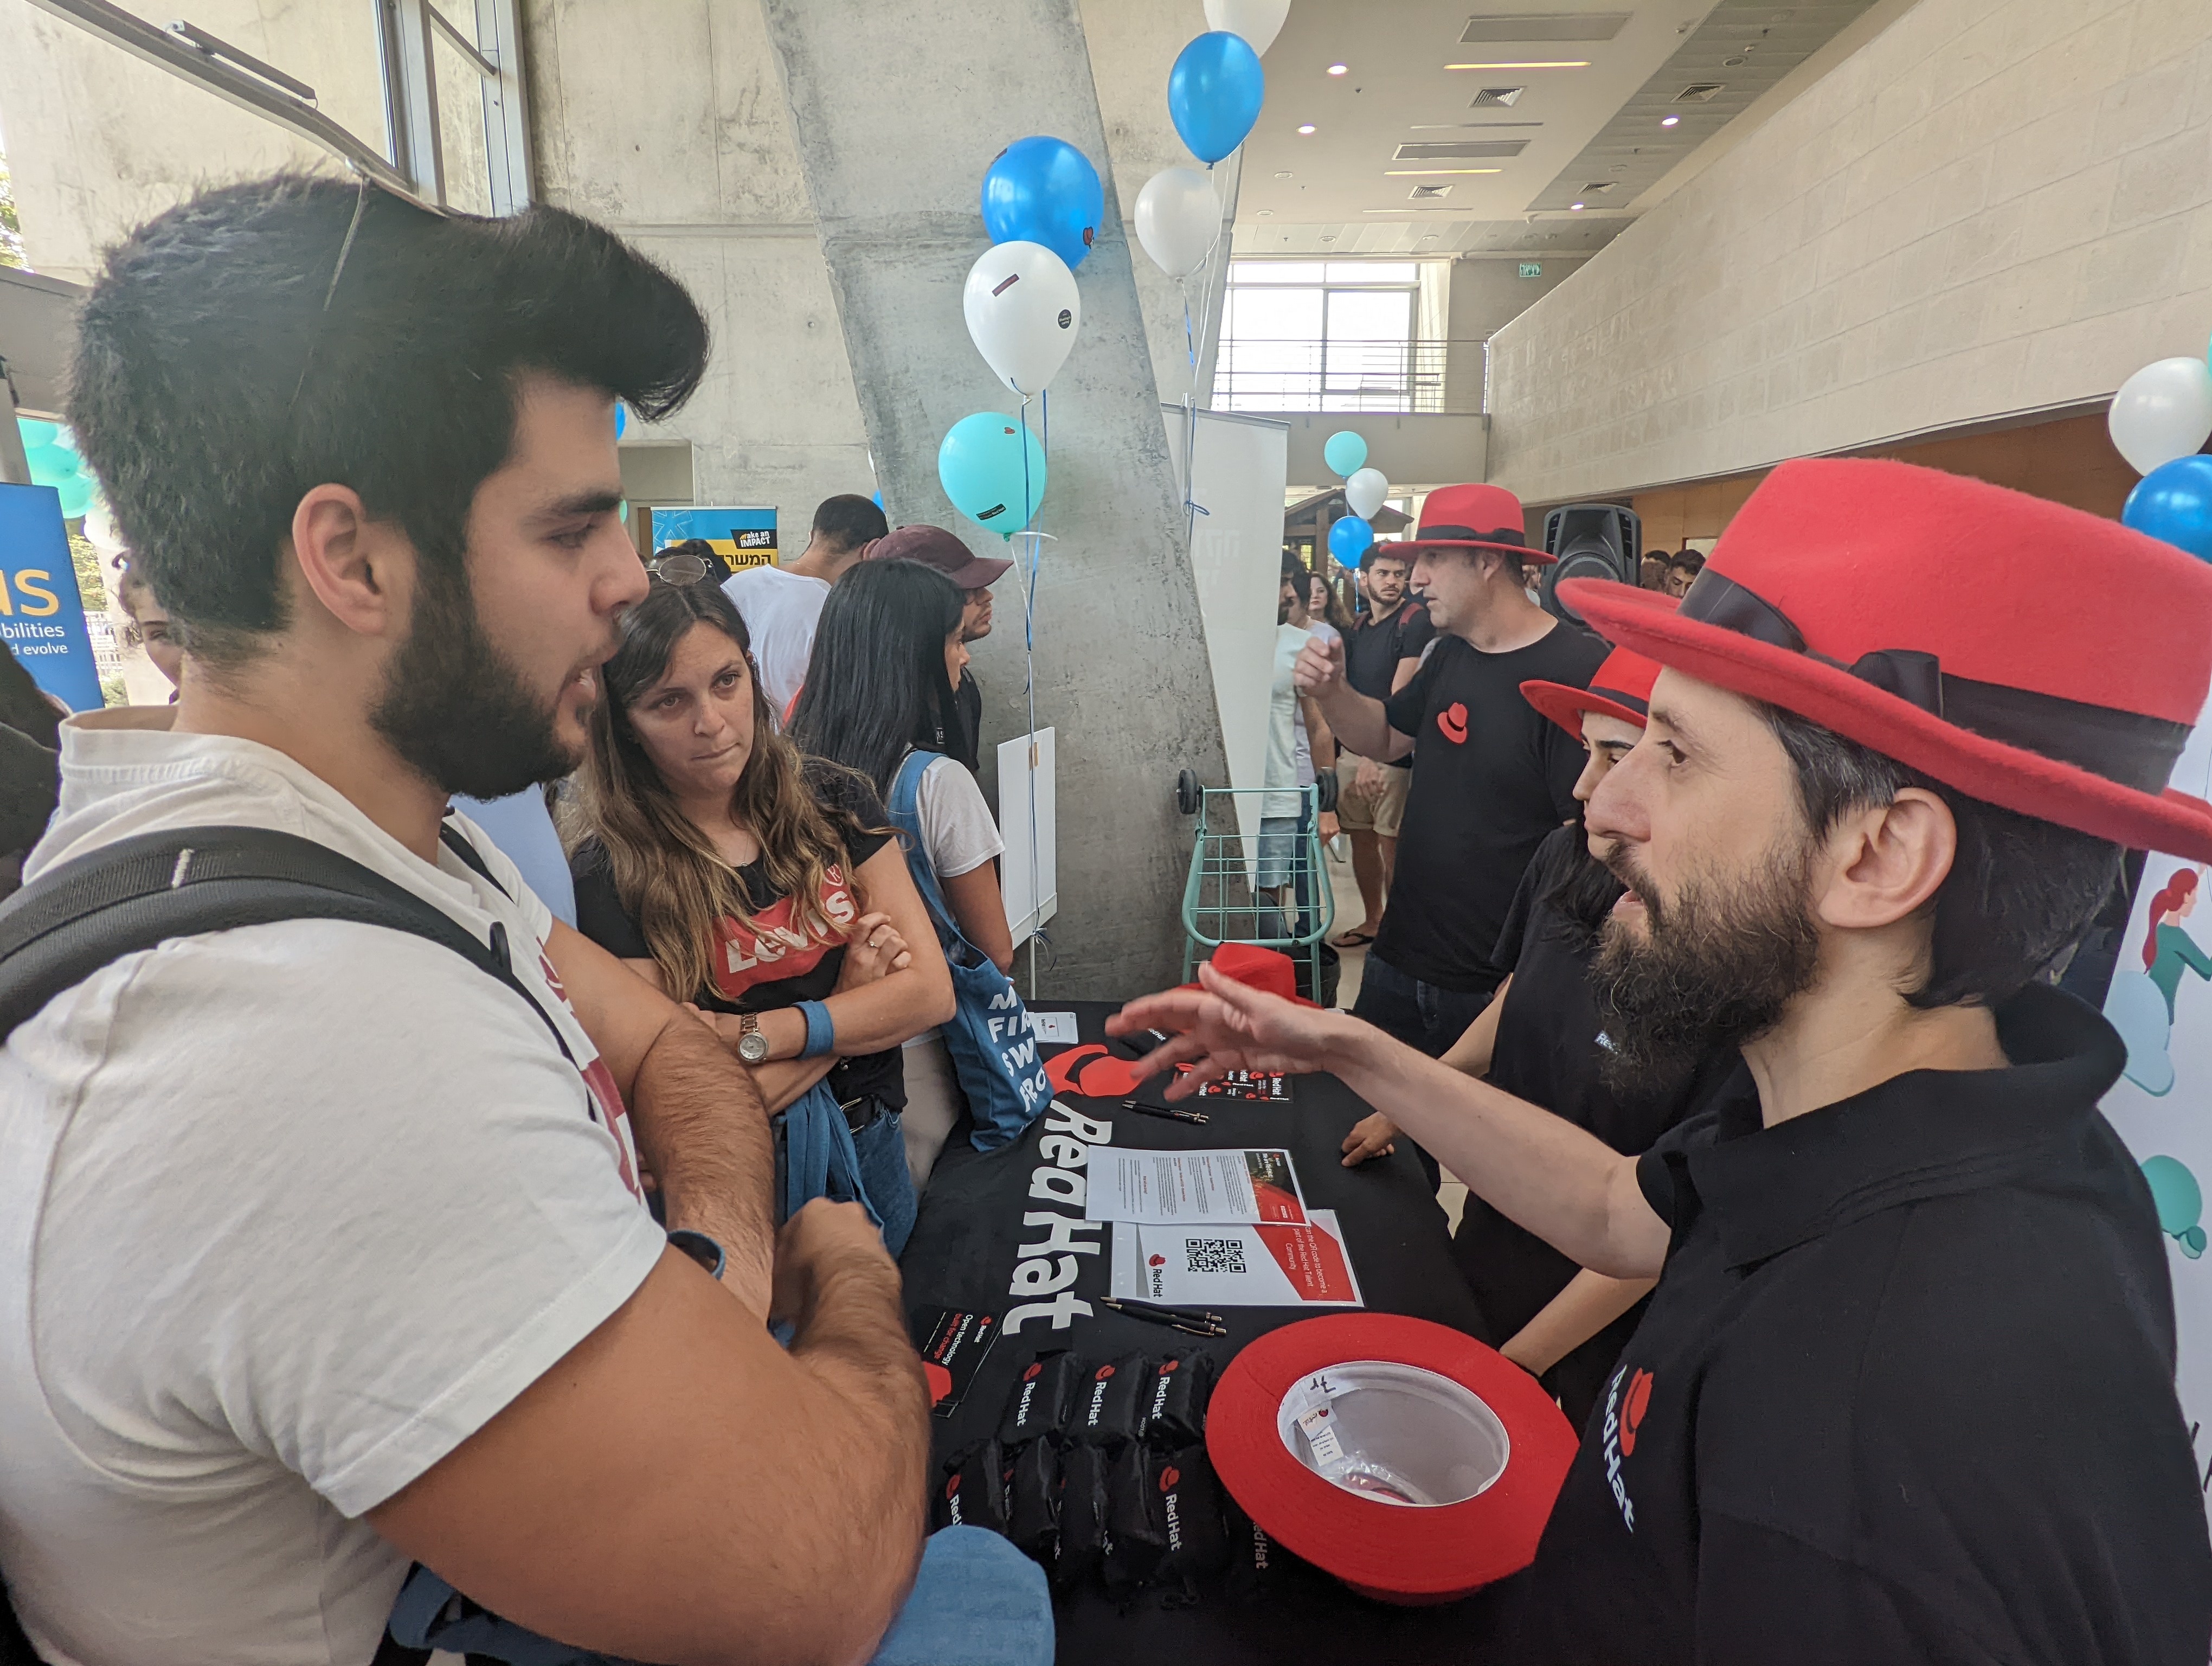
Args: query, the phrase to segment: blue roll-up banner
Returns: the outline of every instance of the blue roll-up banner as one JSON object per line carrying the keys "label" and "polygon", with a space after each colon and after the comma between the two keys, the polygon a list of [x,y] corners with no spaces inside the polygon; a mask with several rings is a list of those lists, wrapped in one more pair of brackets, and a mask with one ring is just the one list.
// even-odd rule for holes
{"label": "blue roll-up banner", "polygon": [[40,687],[77,711],[100,709],[104,703],[97,666],[89,638],[57,488],[47,486],[0,483],[0,635]]}
{"label": "blue roll-up banner", "polygon": [[708,541],[734,570],[757,565],[775,565],[778,560],[777,517],[775,507],[654,506],[652,510],[652,537],[656,550],[696,538]]}

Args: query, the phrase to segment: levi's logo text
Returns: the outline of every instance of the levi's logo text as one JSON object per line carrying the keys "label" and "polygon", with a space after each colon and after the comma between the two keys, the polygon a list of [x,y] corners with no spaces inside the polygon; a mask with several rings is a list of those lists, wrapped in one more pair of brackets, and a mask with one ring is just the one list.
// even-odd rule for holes
{"label": "levi's logo text", "polygon": [[756,985],[800,977],[815,968],[827,952],[843,943],[845,933],[860,914],[838,866],[827,867],[817,900],[820,915],[830,924],[828,932],[800,919],[794,897],[784,897],[746,921],[726,915],[717,922],[718,953],[712,969],[715,988],[726,1000],[738,1000]]}
{"label": "levi's logo text", "polygon": [[1634,1510],[1622,1474],[1622,1461],[1633,1454],[1639,1426],[1648,1409],[1655,1373],[1638,1367],[1632,1373],[1625,1363],[1616,1369],[1608,1383],[1602,1428],[1601,1447],[1607,1482],[1629,1532],[1634,1532]]}
{"label": "levi's logo text", "polygon": [[1468,733],[1468,714],[1463,702],[1455,702],[1437,714],[1437,727],[1445,739],[1455,745],[1465,744]]}

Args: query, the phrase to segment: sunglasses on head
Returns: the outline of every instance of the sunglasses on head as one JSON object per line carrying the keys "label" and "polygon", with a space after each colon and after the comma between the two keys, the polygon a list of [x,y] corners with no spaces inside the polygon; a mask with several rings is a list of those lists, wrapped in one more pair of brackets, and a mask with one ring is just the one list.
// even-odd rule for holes
{"label": "sunglasses on head", "polygon": [[678,550],[666,553],[644,562],[645,569],[653,579],[678,587],[687,587],[703,580],[711,569],[705,560],[695,553]]}

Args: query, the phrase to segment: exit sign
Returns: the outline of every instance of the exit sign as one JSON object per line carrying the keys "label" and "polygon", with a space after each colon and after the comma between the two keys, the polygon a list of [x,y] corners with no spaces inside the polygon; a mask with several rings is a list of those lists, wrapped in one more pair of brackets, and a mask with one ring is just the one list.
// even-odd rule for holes
{"label": "exit sign", "polygon": [[1540,277],[1542,274],[1541,262],[1524,261],[1518,264],[1518,276],[1522,279]]}

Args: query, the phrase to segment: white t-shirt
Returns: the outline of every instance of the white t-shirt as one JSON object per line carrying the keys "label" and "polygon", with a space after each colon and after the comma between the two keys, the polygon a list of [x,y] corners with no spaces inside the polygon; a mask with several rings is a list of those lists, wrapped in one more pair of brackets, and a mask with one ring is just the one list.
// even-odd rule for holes
{"label": "white t-shirt", "polygon": [[169,733],[170,710],[130,708],[73,719],[63,730],[61,805],[26,877],[131,834],[203,824],[270,827],[321,842],[428,900],[486,941],[504,923],[520,978],[559,1025],[578,1066],[564,1060],[539,1016],[498,982],[428,940],[367,924],[298,920],[180,939],[115,961],[18,1027],[0,1055],[0,1560],[29,1638],[46,1659],[72,1666],[366,1666],[408,1566],[361,1517],[452,1451],[629,1298],[665,1247],[638,1190],[635,1151],[615,1085],[538,952],[551,917],[489,840],[476,846],[511,900],[442,848],[434,869],[407,851],[329,786],[280,752],[238,739]]}
{"label": "white t-shirt", "polygon": [[[1004,843],[975,778],[963,765],[949,757],[940,757],[924,771],[917,789],[916,808],[923,849],[940,881],[969,873],[1004,853]],[[902,1043],[907,1047],[923,1046],[939,1039],[941,1031],[934,1028]]]}
{"label": "white t-shirt", "polygon": [[768,564],[739,570],[722,587],[745,622],[761,682],[780,723],[804,682],[819,616],[831,587],[826,581]]}
{"label": "white t-shirt", "polygon": [[[1297,785],[1297,743],[1298,702],[1292,673],[1298,654],[1311,634],[1307,630],[1284,622],[1279,624],[1271,696],[1268,739],[1262,786],[1269,789],[1290,789]],[[1295,818],[1299,814],[1303,800],[1295,791],[1271,790],[1263,794],[1262,818]]]}

